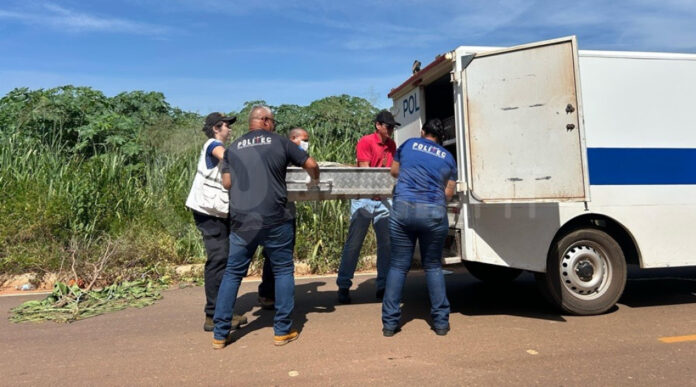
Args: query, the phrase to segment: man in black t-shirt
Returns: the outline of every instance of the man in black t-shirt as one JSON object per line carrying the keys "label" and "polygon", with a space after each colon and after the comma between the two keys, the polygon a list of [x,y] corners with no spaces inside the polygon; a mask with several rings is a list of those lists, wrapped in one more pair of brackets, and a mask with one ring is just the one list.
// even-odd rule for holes
{"label": "man in black t-shirt", "polygon": [[311,177],[310,185],[317,185],[319,177],[319,168],[316,162],[305,152],[285,137],[274,133],[275,122],[272,111],[267,106],[253,106],[249,119],[249,132],[235,140],[225,151],[223,173],[223,184],[229,185],[230,205],[230,245],[228,261],[219,291],[215,310],[213,348],[224,348],[230,341],[230,334],[232,314],[241,280],[246,274],[252,257],[258,246],[263,245],[270,259],[275,281],[275,296],[274,345],[283,345],[297,338],[298,332],[292,329],[292,311],[294,307],[294,264],[293,260],[294,238],[294,214],[286,209],[287,193],[285,179],[287,165],[291,164],[303,167]]}
{"label": "man in black t-shirt", "polygon": [[[262,250],[262,255],[264,259],[261,282],[258,287],[258,300],[260,305],[263,309],[272,310],[275,308],[274,302],[275,298],[275,282],[269,259],[265,250]],[[308,152],[309,146],[309,133],[302,128],[297,127],[290,130],[287,136],[290,141],[306,152]],[[294,219],[296,208],[294,202],[287,202],[287,208],[292,214]]]}

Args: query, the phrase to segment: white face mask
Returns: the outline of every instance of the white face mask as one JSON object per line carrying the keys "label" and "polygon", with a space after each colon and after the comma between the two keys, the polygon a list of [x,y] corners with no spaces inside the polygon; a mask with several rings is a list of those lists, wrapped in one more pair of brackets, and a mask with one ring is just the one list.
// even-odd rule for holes
{"label": "white face mask", "polygon": [[299,147],[305,151],[306,152],[308,152],[309,144],[309,142],[307,141],[300,141]]}

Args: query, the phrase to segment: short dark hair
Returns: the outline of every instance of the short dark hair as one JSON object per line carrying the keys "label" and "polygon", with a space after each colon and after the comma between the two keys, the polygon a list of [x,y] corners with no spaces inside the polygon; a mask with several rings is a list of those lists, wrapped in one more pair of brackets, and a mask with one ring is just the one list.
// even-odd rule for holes
{"label": "short dark hair", "polygon": [[423,125],[422,129],[425,134],[432,136],[436,138],[438,143],[442,143],[445,135],[445,130],[443,125],[440,119],[436,118],[428,121]]}
{"label": "short dark hair", "polygon": [[203,130],[205,134],[208,138],[213,138],[215,134],[214,129],[215,128],[220,128],[224,122],[220,121],[219,122],[212,126],[208,125],[204,126]]}
{"label": "short dark hair", "polygon": [[215,133],[213,128],[220,128],[225,121],[230,125],[236,121],[236,116],[225,116],[224,114],[217,112],[213,112],[208,115],[205,120],[205,123],[202,130],[208,138],[213,138]]}

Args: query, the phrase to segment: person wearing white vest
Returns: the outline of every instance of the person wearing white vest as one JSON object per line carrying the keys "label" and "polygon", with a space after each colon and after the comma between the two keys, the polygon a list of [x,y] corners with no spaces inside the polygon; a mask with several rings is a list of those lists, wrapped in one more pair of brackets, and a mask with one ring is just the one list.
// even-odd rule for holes
{"label": "person wearing white vest", "polygon": [[[204,143],[201,151],[194,180],[185,205],[192,210],[194,219],[197,227],[202,234],[207,256],[204,273],[206,301],[204,331],[212,331],[214,327],[212,316],[214,315],[217,295],[227,261],[229,248],[229,191],[223,187],[220,168],[224,154],[225,148],[224,143],[230,138],[230,130],[229,125],[236,121],[236,117],[214,112],[207,116],[202,130],[209,139]],[[242,316],[233,316],[233,328],[246,323],[246,318]]]}

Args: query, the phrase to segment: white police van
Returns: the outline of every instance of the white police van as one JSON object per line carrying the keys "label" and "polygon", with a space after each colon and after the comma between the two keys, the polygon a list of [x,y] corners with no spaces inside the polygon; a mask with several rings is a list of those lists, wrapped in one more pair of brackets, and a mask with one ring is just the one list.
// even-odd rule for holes
{"label": "white police van", "polygon": [[578,51],[575,36],[508,48],[460,47],[439,57],[390,92],[395,118],[403,125],[394,132],[397,144],[420,134],[420,128],[428,119],[441,118],[449,132],[443,144],[456,157],[459,169],[457,196],[450,207],[450,249],[454,251],[446,260],[453,262],[464,261],[472,275],[484,280],[514,279],[522,270],[533,271],[548,298],[568,313],[586,315],[602,313],[614,306],[626,285],[627,263],[646,268],[696,265],[696,257],[689,242],[696,237],[696,124],[693,114],[696,101],[696,55],[630,52]]}

